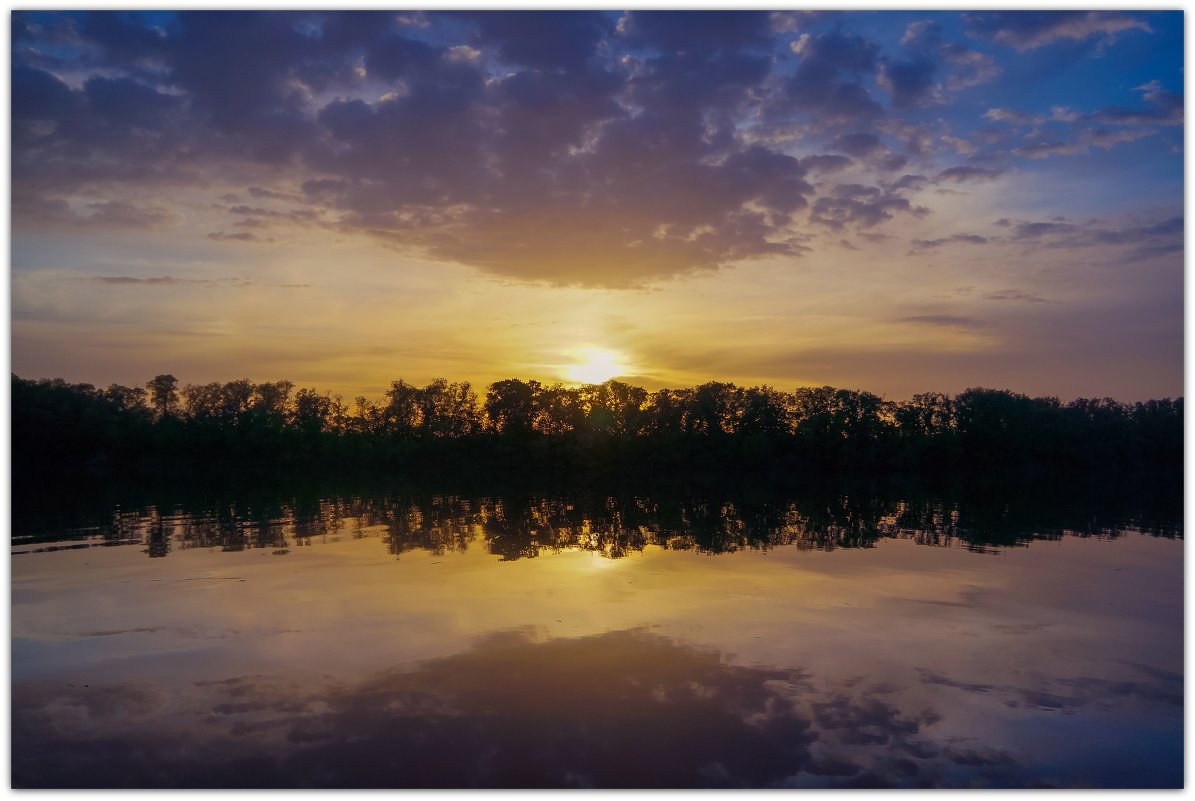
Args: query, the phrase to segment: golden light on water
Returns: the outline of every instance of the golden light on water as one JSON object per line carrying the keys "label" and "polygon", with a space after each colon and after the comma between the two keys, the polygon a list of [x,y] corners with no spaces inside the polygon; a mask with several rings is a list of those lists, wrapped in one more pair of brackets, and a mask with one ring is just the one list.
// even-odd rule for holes
{"label": "golden light on water", "polygon": [[574,363],[564,366],[563,375],[570,381],[585,384],[599,384],[621,375],[627,375],[632,371],[625,355],[611,349],[594,346],[585,346],[568,352]]}

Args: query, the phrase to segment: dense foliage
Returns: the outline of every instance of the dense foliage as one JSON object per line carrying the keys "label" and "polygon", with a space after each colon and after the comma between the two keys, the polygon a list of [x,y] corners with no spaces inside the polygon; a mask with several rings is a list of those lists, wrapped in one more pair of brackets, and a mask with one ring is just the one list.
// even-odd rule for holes
{"label": "dense foliage", "polygon": [[13,461],[16,474],[106,474],[128,468],[155,469],[202,465],[256,468],[346,464],[395,469],[451,468],[548,470],[593,467],[696,469],[800,467],[835,470],[1078,469],[1181,469],[1183,456],[1182,398],[1126,404],[1107,399],[1034,398],[1004,390],[973,388],[954,396],[928,392],[904,401],[886,400],[869,392],[825,387],[780,391],[766,386],[743,388],[724,382],[652,392],[617,381],[574,388],[508,378],[490,385],[482,401],[469,384],[437,380],[423,387],[396,380],[377,404],[361,396],[349,405],[339,396],[283,381],[257,384],[247,380],[183,386],[171,375],[159,375],[140,388],[12,378]]}

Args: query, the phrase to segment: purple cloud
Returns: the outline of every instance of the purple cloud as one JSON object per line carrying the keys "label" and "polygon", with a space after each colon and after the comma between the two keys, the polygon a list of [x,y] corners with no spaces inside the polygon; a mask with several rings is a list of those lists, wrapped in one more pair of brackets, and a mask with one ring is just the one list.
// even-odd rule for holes
{"label": "purple cloud", "polygon": [[1118,11],[1001,11],[968,13],[964,15],[964,24],[971,35],[1000,42],[1020,51],[1031,50],[1061,40],[1114,39],[1117,35],[1134,30],[1152,32],[1150,26],[1145,22]]}

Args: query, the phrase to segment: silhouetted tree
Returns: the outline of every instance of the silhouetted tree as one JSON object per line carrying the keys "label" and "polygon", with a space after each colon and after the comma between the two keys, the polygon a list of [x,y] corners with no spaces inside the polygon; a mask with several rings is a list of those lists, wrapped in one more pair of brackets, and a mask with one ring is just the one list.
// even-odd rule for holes
{"label": "silhouetted tree", "polygon": [[581,389],[565,387],[558,383],[549,387],[541,388],[536,396],[535,404],[537,411],[535,418],[535,429],[548,436],[558,436],[582,432],[587,425],[588,412]]}
{"label": "silhouetted tree", "polygon": [[498,432],[525,436],[533,430],[539,409],[540,382],[533,380],[525,382],[517,379],[506,379],[491,384],[488,390],[485,405],[485,413],[491,427]]}
{"label": "silhouetted tree", "polygon": [[283,420],[289,409],[290,395],[294,388],[294,384],[286,380],[270,383],[263,383],[255,386],[252,400],[254,410],[272,419]]}
{"label": "silhouetted tree", "polygon": [[300,388],[295,395],[292,416],[293,424],[302,432],[310,437],[320,433],[333,430],[332,420],[333,402],[330,395],[311,388]]}
{"label": "silhouetted tree", "polygon": [[695,388],[688,399],[685,428],[688,433],[711,435],[719,435],[733,431],[737,424],[738,396],[739,391],[732,383],[710,382]]}
{"label": "silhouetted tree", "polygon": [[150,396],[150,401],[157,417],[161,419],[175,414],[178,406],[177,379],[171,374],[160,374],[145,384]]}
{"label": "silhouetted tree", "polygon": [[896,405],[894,416],[897,437],[903,460],[912,464],[931,465],[942,465],[954,451],[956,440],[956,424],[953,399],[941,393],[921,393],[913,396],[911,400]]}
{"label": "silhouetted tree", "polygon": [[788,396],[770,387],[752,387],[743,391],[741,397],[741,412],[739,416],[737,431],[743,440],[743,454],[747,459],[773,458],[781,454],[790,445],[794,414],[793,404]]}
{"label": "silhouetted tree", "polygon": [[648,396],[644,389],[612,380],[599,385],[587,385],[580,390],[581,406],[585,409],[586,423],[591,431],[627,437],[639,434],[644,421],[644,405]]}
{"label": "silhouetted tree", "polygon": [[112,383],[104,392],[104,396],[117,412],[134,415],[140,415],[148,411],[146,407],[147,393],[145,389],[127,387]]}
{"label": "silhouetted tree", "polygon": [[198,385],[187,384],[182,390],[183,404],[187,416],[194,420],[202,421],[209,420],[218,420],[221,415],[221,402],[222,386],[217,381],[208,384]]}
{"label": "silhouetted tree", "polygon": [[393,382],[385,397],[385,403],[380,409],[382,431],[396,438],[407,440],[412,439],[415,432],[422,422],[422,413],[419,388],[400,380]]}
{"label": "silhouetted tree", "polygon": [[469,383],[450,383],[441,378],[434,381],[418,392],[418,402],[421,434],[426,437],[437,438],[450,438],[467,436],[476,432],[480,426],[480,416],[477,406],[477,399]]}

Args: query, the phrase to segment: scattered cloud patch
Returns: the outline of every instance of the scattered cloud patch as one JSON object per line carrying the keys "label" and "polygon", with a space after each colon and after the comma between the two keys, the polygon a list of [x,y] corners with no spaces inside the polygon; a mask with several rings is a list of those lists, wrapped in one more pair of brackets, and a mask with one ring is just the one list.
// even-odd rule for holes
{"label": "scattered cloud patch", "polygon": [[1032,114],[1009,108],[991,108],[983,115],[987,119],[999,122],[1007,122],[1016,125],[1040,125],[1047,119],[1044,115]]}
{"label": "scattered cloud patch", "polygon": [[214,241],[223,242],[236,242],[262,244],[274,242],[274,238],[268,238],[262,237],[250,232],[244,232],[226,233],[221,231],[209,233],[208,238]]}
{"label": "scattered cloud patch", "polygon": [[1184,120],[1183,95],[1166,89],[1156,80],[1137,87],[1146,105],[1142,107],[1109,106],[1089,112],[1081,112],[1069,106],[1052,106],[1049,113],[1032,113],[1010,108],[991,108],[984,115],[986,119],[1018,128],[1031,128],[1026,132],[1016,134],[1023,137],[1018,145],[1010,148],[1012,153],[1023,158],[1042,159],[1054,156],[1070,156],[1088,153],[1094,148],[1109,150],[1117,144],[1135,141],[1157,133],[1169,126],[1182,125]]}
{"label": "scattered cloud patch", "polygon": [[896,322],[924,325],[961,328],[971,328],[982,327],[986,324],[982,321],[974,318],[963,316],[942,314],[938,315],[918,315],[899,318]]}
{"label": "scattered cloud patch", "polygon": [[1033,136],[1022,145],[1012,150],[1014,155],[1032,159],[1039,159],[1059,155],[1079,155],[1089,152],[1093,148],[1109,150],[1118,143],[1135,141],[1151,135],[1153,131],[1141,129],[1119,130],[1112,130],[1097,128],[1083,129],[1074,139],[1054,138],[1046,134]]}
{"label": "scattered cloud patch", "polygon": [[989,238],[975,234],[956,234],[949,237],[929,240],[917,239],[912,240],[909,255],[915,255],[937,249],[944,245],[952,243],[959,243],[975,245],[983,245],[989,242]]}
{"label": "scattered cloud patch", "polygon": [[846,156],[837,154],[822,154],[803,157],[800,161],[802,168],[808,173],[828,174],[842,171],[854,163],[852,159]]}
{"label": "scattered cloud patch", "polygon": [[908,24],[900,43],[908,55],[906,59],[885,61],[878,79],[880,84],[891,93],[893,108],[913,108],[931,104],[945,104],[951,96],[974,86],[992,82],[1002,73],[991,56],[972,49],[961,42],[947,40],[937,21],[921,20]]}
{"label": "scattered cloud patch", "polygon": [[999,301],[1017,301],[1035,303],[1048,303],[1053,302],[1039,295],[1033,293],[1012,289],[1007,289],[988,293],[983,295],[983,299]]}
{"label": "scattered cloud patch", "polygon": [[973,154],[976,150],[976,146],[970,142],[964,139],[950,135],[942,135],[939,140],[949,147],[955,152],[964,155]]}
{"label": "scattered cloud patch", "polygon": [[884,148],[883,143],[877,135],[870,133],[856,132],[840,135],[833,140],[829,146],[831,150],[836,150],[857,158],[866,157]]}
{"label": "scattered cloud patch", "polygon": [[1184,93],[1166,90],[1157,79],[1135,88],[1149,105],[1146,109],[1130,109],[1119,107],[1106,107],[1095,112],[1090,116],[1094,122],[1111,125],[1182,125],[1184,121]]}
{"label": "scattered cloud patch", "polygon": [[837,185],[830,193],[817,198],[812,205],[810,219],[813,223],[827,227],[835,231],[841,231],[849,226],[863,228],[873,227],[899,213],[906,213],[916,217],[926,216],[929,212],[927,208],[912,205],[909,200],[890,190],[856,184]]}
{"label": "scattered cloud patch", "polygon": [[1150,223],[1111,227],[1094,222],[1082,225],[1062,220],[1041,221],[1037,222],[999,220],[996,224],[1012,229],[1011,240],[1020,243],[1028,242],[1039,247],[1063,249],[1102,247],[1132,246],[1131,257],[1144,258],[1182,252],[1185,223],[1184,216],[1172,216]]}
{"label": "scattered cloud patch", "polygon": [[1076,229],[1075,225],[1065,222],[1049,221],[1051,222],[1021,222],[1015,225],[1012,236],[1015,240],[1037,239],[1043,236],[1070,232]]}
{"label": "scattered cloud patch", "polygon": [[1132,31],[1153,32],[1148,24],[1128,14],[1117,11],[1000,11],[966,13],[963,17],[965,28],[970,35],[999,42],[1020,51],[1030,50],[1066,39],[1081,41],[1094,38],[1105,41],[1114,41],[1117,36]]}
{"label": "scattered cloud patch", "polygon": [[996,169],[989,169],[966,166],[955,166],[941,171],[936,177],[936,181],[941,182],[945,181],[952,183],[985,182],[993,180],[999,177],[1003,171]]}
{"label": "scattered cloud patch", "polygon": [[98,276],[79,278],[80,280],[110,285],[153,286],[193,286],[210,288],[225,287],[243,287],[250,286],[252,282],[238,278],[208,279],[193,279],[164,275],[147,277],[121,276]]}

